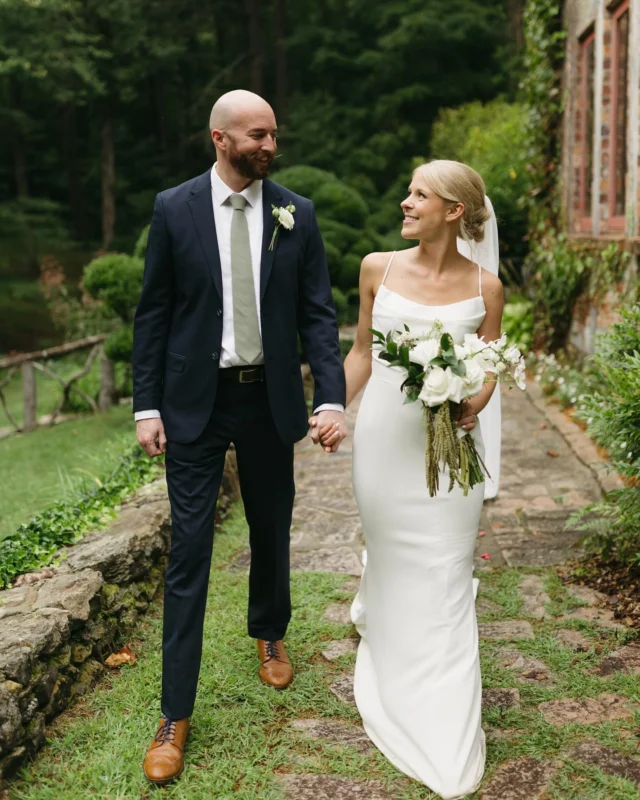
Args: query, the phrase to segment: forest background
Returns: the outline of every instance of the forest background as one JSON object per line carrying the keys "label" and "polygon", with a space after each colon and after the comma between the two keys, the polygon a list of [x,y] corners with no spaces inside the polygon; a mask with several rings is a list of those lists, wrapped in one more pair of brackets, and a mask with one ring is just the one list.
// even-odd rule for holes
{"label": "forest background", "polygon": [[[523,0],[274,0],[218,0],[208,3],[181,0],[0,0],[0,353],[30,350],[104,329],[109,312],[87,313],[86,279],[83,314],[72,314],[70,307],[82,305],[82,271],[97,256],[109,251],[141,256],[155,193],[204,172],[214,159],[207,128],[209,110],[219,95],[239,86],[260,93],[274,106],[280,130],[279,158],[272,177],[315,200],[338,304],[342,317],[357,306],[357,277],[361,257],[369,251],[401,247],[399,207],[414,163],[433,156],[466,159],[482,172],[500,218],[503,260],[517,274],[527,250],[526,213],[521,199],[526,192],[525,111],[519,100],[523,44]],[[110,261],[110,269],[127,271],[120,262]]]}

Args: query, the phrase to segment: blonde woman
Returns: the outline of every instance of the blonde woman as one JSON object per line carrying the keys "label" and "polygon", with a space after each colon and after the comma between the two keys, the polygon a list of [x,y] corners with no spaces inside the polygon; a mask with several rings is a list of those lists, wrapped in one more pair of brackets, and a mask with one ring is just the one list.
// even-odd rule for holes
{"label": "blonde woman", "polygon": [[[459,252],[457,237],[473,245],[483,240],[486,223],[496,224],[482,179],[474,170],[458,162],[433,161],[416,169],[403,204],[403,238],[417,240],[417,247],[394,253],[372,253],[363,260],[360,278],[361,305],[356,340],[346,360],[347,403],[351,402],[368,382],[355,426],[353,480],[365,537],[367,557],[361,586],[352,608],[352,617],[361,636],[355,673],[355,697],[367,734],[395,766],[448,800],[474,793],[482,778],[485,760],[485,737],[481,725],[481,682],[472,572],[474,548],[484,496],[484,485],[477,485],[465,498],[458,488],[448,493],[448,480],[441,480],[439,493],[430,499],[425,483],[424,466],[425,436],[419,404],[403,405],[401,372],[372,356],[370,327],[385,332],[408,325],[412,333],[423,334],[438,319],[459,343],[468,332],[494,339],[499,337],[504,296],[499,278]],[[485,452],[477,417],[490,400],[494,383],[462,407],[458,424],[475,437],[478,450]],[[323,445],[331,446],[340,434],[327,426],[318,432]]]}

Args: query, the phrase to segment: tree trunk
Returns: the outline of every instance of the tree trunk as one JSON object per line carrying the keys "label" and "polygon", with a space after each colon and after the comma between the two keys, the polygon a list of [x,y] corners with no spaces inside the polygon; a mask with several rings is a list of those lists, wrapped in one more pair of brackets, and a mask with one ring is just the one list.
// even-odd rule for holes
{"label": "tree trunk", "polygon": [[523,19],[525,4],[525,0],[507,0],[507,13],[512,36],[512,41],[517,51],[520,52],[523,50],[525,42],[524,37],[524,28]]}
{"label": "tree trunk", "polygon": [[249,48],[250,66],[250,90],[258,94],[262,94],[263,88],[263,78],[264,50],[260,20],[260,4],[259,0],[245,0],[245,9],[248,20]]}
{"label": "tree trunk", "polygon": [[113,124],[110,114],[106,111],[102,121],[101,132],[101,171],[102,193],[102,246],[105,250],[109,248],[114,235],[115,219],[115,154]]}
{"label": "tree trunk", "polygon": [[286,41],[285,34],[285,0],[274,0],[275,44],[276,68],[276,90],[275,94],[276,114],[277,119],[280,124],[285,124],[287,116],[287,108],[288,86]]}

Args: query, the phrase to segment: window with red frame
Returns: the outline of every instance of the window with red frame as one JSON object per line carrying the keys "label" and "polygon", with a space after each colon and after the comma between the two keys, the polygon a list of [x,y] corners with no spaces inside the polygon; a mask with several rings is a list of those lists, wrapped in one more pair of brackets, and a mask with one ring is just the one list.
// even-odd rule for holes
{"label": "window with red frame", "polygon": [[626,200],[628,104],[629,54],[630,0],[625,0],[613,11],[613,74],[612,78],[613,94],[611,128],[611,141],[612,147],[609,198],[610,227],[624,230],[625,222]]}
{"label": "window with red frame", "polygon": [[581,42],[579,72],[580,111],[581,147],[578,192],[578,227],[582,230],[592,230],[592,199],[593,160],[594,96],[595,52],[595,34],[592,33]]}

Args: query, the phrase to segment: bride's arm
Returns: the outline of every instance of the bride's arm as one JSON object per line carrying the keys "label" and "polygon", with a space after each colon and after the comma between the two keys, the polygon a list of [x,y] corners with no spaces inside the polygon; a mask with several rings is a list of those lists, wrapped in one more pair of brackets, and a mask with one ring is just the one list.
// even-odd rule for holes
{"label": "bride's arm", "polygon": [[373,338],[369,330],[372,326],[372,312],[375,295],[381,277],[381,273],[388,258],[387,254],[372,253],[366,256],[362,261],[359,284],[360,303],[358,324],[355,341],[344,363],[347,391],[347,407],[359,393],[370,378],[372,367],[372,360],[371,346]]}
{"label": "bride's arm", "polygon": [[[499,278],[485,270],[483,274],[483,281],[482,291],[486,312],[485,319],[477,332],[478,336],[483,336],[486,342],[498,339],[501,334],[501,325],[504,302],[503,286]],[[464,423],[464,417],[468,416],[466,410],[470,407],[472,414],[476,415],[482,411],[488,403],[496,387],[496,381],[492,381],[485,384],[478,395],[465,403],[466,408],[462,415],[460,423]]]}

